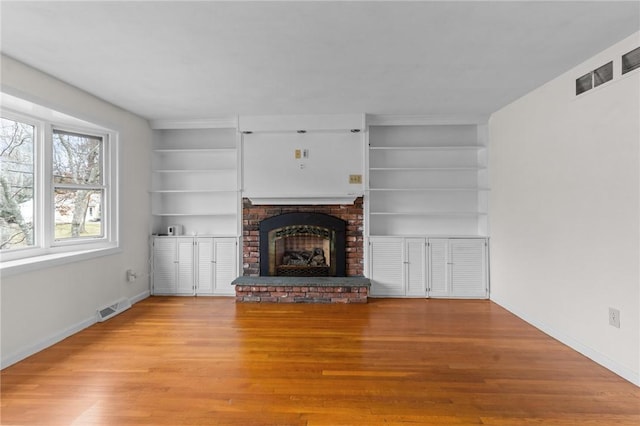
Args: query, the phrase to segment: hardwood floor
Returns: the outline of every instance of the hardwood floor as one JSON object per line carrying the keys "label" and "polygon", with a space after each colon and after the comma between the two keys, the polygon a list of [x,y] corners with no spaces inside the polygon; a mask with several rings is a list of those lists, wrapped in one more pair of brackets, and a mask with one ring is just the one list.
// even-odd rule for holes
{"label": "hardwood floor", "polygon": [[395,424],[450,425],[472,424],[495,425],[640,425],[640,389],[540,332],[489,301],[461,301],[410,299],[371,299],[367,305],[314,305],[236,304],[232,298],[149,297],[121,315],[91,327],[31,357],[2,371],[2,425],[391,425]]}

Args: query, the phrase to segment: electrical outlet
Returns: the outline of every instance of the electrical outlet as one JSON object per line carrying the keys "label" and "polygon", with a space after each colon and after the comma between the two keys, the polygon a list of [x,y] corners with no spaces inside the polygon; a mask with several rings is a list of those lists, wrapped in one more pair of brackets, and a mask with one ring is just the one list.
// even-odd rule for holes
{"label": "electrical outlet", "polygon": [[129,269],[126,272],[127,283],[128,282],[132,282],[136,280],[137,276],[137,275],[133,270]]}
{"label": "electrical outlet", "polygon": [[616,328],[620,328],[620,311],[617,309],[613,308],[609,308],[609,325],[616,327]]}

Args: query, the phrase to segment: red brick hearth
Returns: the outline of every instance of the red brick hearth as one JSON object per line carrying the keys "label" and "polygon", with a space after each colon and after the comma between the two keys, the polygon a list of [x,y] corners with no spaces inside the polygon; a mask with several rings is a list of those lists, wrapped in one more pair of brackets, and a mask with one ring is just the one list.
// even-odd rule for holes
{"label": "red brick hearth", "polygon": [[243,276],[250,276],[255,277],[260,275],[260,238],[259,225],[262,220],[275,216],[287,213],[321,213],[337,217],[346,222],[346,261],[345,276],[350,277],[363,276],[364,251],[363,238],[363,197],[358,197],[353,204],[330,205],[253,205],[249,199],[243,198]]}
{"label": "red brick hearth", "polygon": [[233,283],[236,288],[236,302],[269,303],[367,303],[370,284],[369,279],[362,277],[290,277],[238,277]]}

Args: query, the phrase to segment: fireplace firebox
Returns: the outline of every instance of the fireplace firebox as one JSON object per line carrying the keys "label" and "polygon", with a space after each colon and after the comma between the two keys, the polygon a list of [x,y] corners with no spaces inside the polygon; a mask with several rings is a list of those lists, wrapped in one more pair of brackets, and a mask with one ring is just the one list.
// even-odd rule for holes
{"label": "fireplace firebox", "polygon": [[260,246],[260,276],[289,276],[306,277],[334,276],[345,277],[345,235],[346,223],[342,219],[322,213],[302,212],[280,214],[263,220],[259,224]]}

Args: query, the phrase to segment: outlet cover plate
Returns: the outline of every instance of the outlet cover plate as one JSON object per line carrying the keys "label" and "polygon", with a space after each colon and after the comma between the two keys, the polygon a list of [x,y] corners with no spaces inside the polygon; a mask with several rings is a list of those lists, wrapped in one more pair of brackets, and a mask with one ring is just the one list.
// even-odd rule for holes
{"label": "outlet cover plate", "polygon": [[612,327],[620,328],[620,311],[617,309],[613,308],[609,308],[609,325],[614,326]]}

